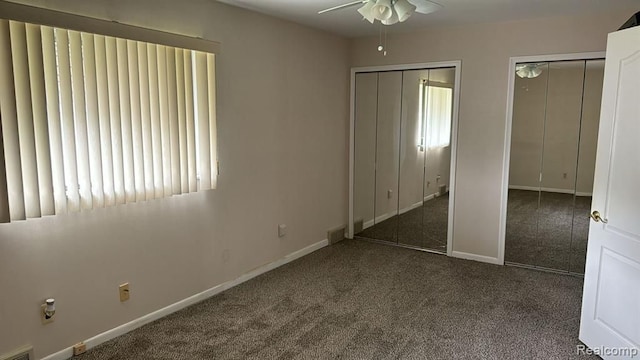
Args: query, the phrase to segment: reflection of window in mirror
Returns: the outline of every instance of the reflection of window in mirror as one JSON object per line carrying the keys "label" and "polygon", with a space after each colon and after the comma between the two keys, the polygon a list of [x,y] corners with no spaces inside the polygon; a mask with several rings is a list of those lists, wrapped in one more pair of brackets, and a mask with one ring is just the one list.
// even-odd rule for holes
{"label": "reflection of window in mirror", "polygon": [[424,97],[423,104],[426,104],[422,113],[423,119],[423,123],[426,123],[426,146],[430,148],[443,147],[449,146],[450,142],[451,134],[452,104],[453,98],[453,89],[449,87],[439,86],[424,82],[420,97]]}

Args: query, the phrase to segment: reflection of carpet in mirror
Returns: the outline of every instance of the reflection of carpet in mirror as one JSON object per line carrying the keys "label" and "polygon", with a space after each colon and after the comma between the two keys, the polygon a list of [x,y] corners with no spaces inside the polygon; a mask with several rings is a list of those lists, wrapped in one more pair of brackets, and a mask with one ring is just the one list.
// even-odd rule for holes
{"label": "reflection of carpet in mirror", "polygon": [[371,227],[364,230],[356,235],[361,237],[398,243],[437,251],[446,252],[447,239],[449,195],[447,194],[425,202],[422,207],[417,208],[397,216],[392,217]]}
{"label": "reflection of carpet in mirror", "polygon": [[505,261],[577,273],[584,273],[591,201],[591,197],[585,196],[577,196],[574,203],[574,196],[570,194],[521,190],[509,190],[508,200],[505,248]]}

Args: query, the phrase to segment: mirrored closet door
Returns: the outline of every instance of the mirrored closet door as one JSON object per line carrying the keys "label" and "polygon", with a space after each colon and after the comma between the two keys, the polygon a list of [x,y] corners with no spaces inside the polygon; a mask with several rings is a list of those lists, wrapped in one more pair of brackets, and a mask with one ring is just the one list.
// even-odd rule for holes
{"label": "mirrored closet door", "polygon": [[357,73],[355,77],[354,174],[354,232],[356,236],[416,248],[446,253],[450,201],[449,196],[451,165],[451,145],[454,93],[455,68]]}
{"label": "mirrored closet door", "polygon": [[505,248],[505,262],[578,274],[584,273],[595,160],[604,67],[604,60],[580,60],[517,64],[514,90]]}

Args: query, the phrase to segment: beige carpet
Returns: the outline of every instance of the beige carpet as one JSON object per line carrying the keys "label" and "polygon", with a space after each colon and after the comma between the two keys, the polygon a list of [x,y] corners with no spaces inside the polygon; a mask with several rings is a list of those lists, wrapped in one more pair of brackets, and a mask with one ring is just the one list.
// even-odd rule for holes
{"label": "beige carpet", "polygon": [[362,241],[348,240],[314,253],[177,313],[136,330],[89,351],[78,359],[426,359],[576,359],[582,285],[580,278],[511,267],[501,267]]}

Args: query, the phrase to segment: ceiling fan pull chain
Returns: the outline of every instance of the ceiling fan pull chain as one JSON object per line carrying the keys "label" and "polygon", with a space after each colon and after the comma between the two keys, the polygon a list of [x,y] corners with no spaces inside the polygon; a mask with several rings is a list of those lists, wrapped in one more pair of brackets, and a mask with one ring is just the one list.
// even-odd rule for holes
{"label": "ceiling fan pull chain", "polygon": [[387,54],[387,29],[388,28],[384,27],[384,47],[383,56],[386,56]]}
{"label": "ceiling fan pull chain", "polygon": [[382,24],[379,24],[379,44],[377,48],[378,52],[382,52],[384,49],[384,47],[382,43]]}

